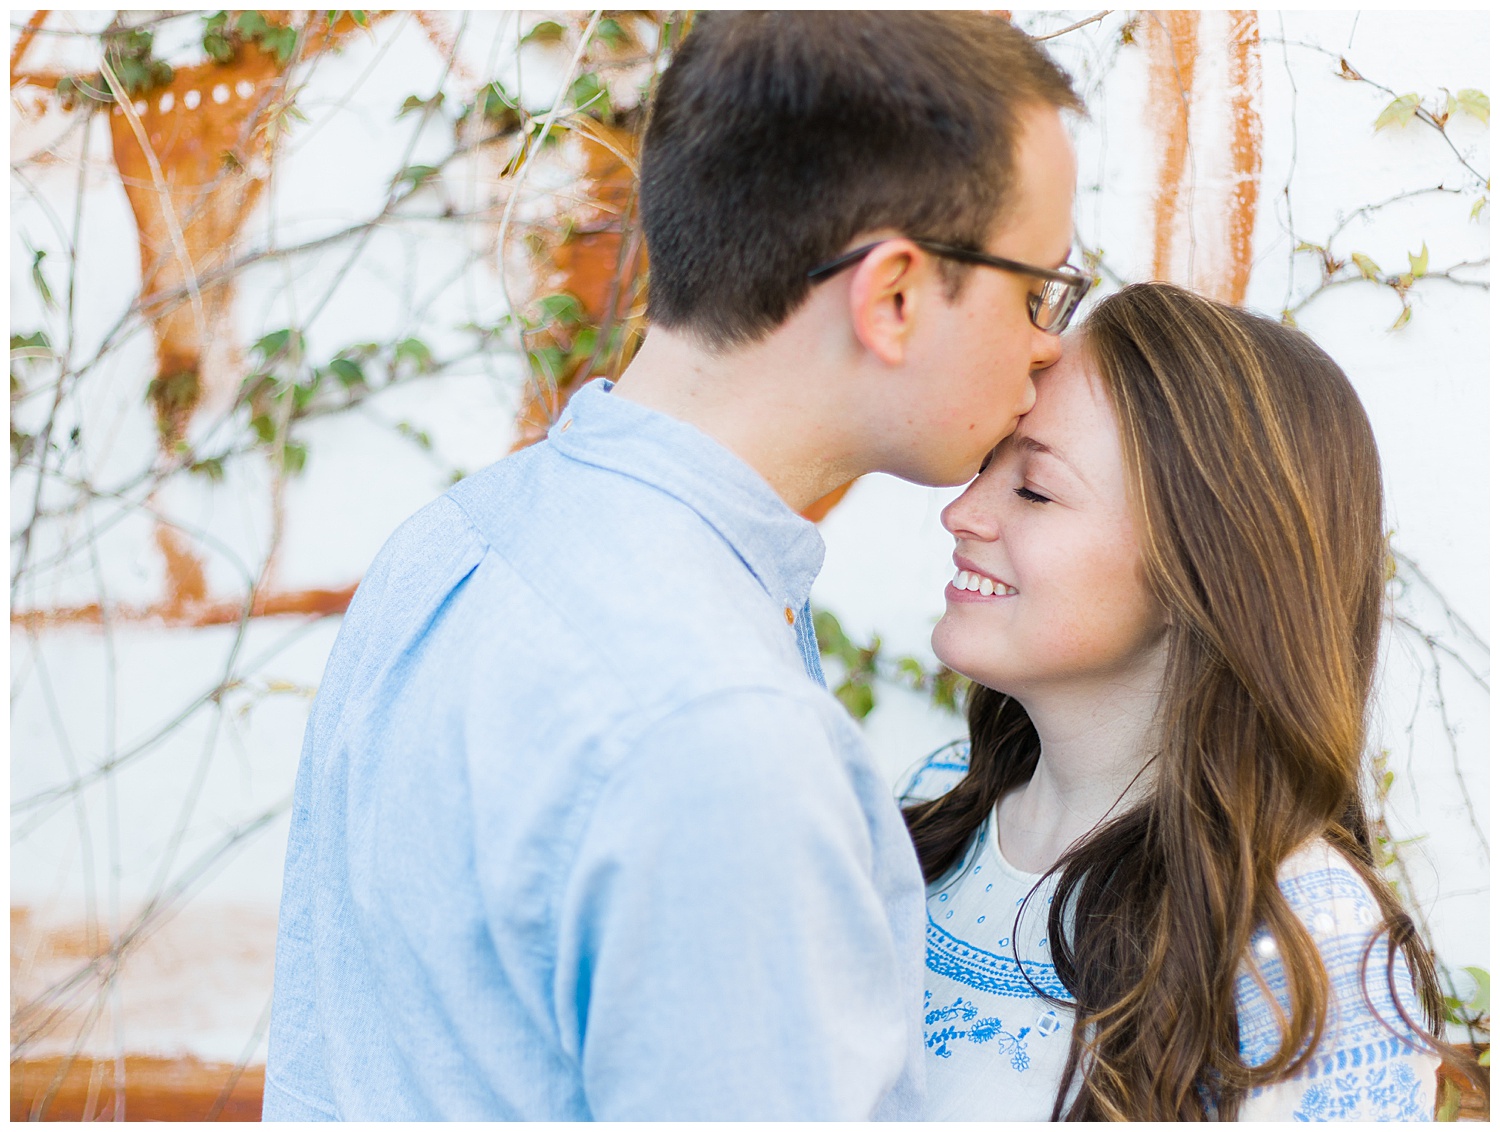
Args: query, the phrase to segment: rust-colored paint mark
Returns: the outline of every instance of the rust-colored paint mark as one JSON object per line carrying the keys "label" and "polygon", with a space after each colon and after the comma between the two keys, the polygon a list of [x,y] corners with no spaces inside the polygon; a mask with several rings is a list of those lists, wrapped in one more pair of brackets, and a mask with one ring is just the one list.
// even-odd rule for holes
{"label": "rust-colored paint mark", "polygon": [[1154,212],[1153,278],[1171,279],[1173,250],[1189,143],[1189,110],[1193,92],[1200,15],[1198,11],[1172,10],[1149,13],[1145,24],[1148,58],[1149,112],[1156,120],[1162,156]]}
{"label": "rust-colored paint mark", "polygon": [[167,595],[164,605],[175,618],[186,617],[190,609],[204,603],[207,598],[207,586],[202,562],[193,552],[187,540],[173,528],[158,524],[154,532],[155,542],[165,561],[167,580]]}
{"label": "rust-colored paint mark", "polygon": [[[170,84],[138,99],[134,104],[152,154],[148,156],[125,113],[116,106],[109,113],[114,160],[137,224],[142,281],[142,305],[151,317],[157,355],[157,376],[150,388],[164,449],[170,450],[181,437],[203,394],[203,354],[211,337],[224,327],[234,291],[228,278],[211,282],[212,273],[231,257],[241,228],[262,192],[275,145],[276,133],[264,127],[275,110],[273,85],[281,72],[274,56],[247,45],[228,63],[209,62],[177,70]],[[199,287],[199,303],[177,302],[152,309],[152,296],[178,292],[191,277]],[[165,184],[157,183],[153,157]]]}
{"label": "rust-colored paint mark", "polygon": [[10,58],[10,84],[13,89],[25,76],[19,73],[18,68],[23,57],[50,13],[50,10],[37,10],[31,16],[22,30]]}
{"label": "rust-colored paint mark", "polygon": [[[237,623],[245,614],[245,602],[220,600],[174,605],[169,601],[149,606],[111,606],[109,614],[112,623],[158,623],[173,627],[202,627]],[[281,616],[321,617],[344,613],[357,587],[353,584],[343,588],[330,590],[316,589],[258,595],[250,609],[250,617]],[[97,602],[84,605],[57,609],[17,611],[11,614],[11,625],[31,631],[36,631],[70,625],[101,625],[104,617]]]}
{"label": "rust-colored paint mark", "polygon": [[[633,161],[640,141],[636,132],[590,121],[584,140],[586,164],[584,179],[589,208],[569,226],[564,238],[546,251],[544,287],[549,291],[570,293],[578,299],[587,325],[609,329],[632,322],[632,311],[638,306],[644,283],[646,253],[636,225],[632,224],[634,184]],[[584,373],[590,357],[578,357],[550,382],[533,381],[517,418],[518,431],[512,452],[541,440],[575,389],[595,373]],[[568,352],[574,344],[573,328],[554,328],[542,332],[533,338],[533,346],[556,346]]]}
{"label": "rust-colored paint mark", "polygon": [[1259,181],[1262,165],[1262,125],[1258,106],[1261,88],[1259,18],[1254,11],[1230,11],[1229,66],[1231,129],[1231,171],[1232,181],[1228,236],[1229,269],[1225,274],[1222,292],[1214,297],[1236,305],[1243,303],[1248,285],[1252,259],[1252,240],[1257,211]]}
{"label": "rust-colored paint mark", "polygon": [[[232,1064],[203,1062],[191,1057],[176,1059],[126,1056],[124,1067],[124,1118],[134,1121],[200,1121],[212,1118],[229,1121],[259,1121],[264,1083],[264,1066],[246,1066],[241,1072]],[[77,1121],[90,1118],[107,1119],[116,1111],[115,1064],[112,1060],[50,1057],[16,1061],[11,1064],[11,1120]],[[44,1108],[35,1111],[50,1092]]]}
{"label": "rust-colored paint mark", "polygon": [[478,82],[462,61],[456,49],[457,35],[443,23],[442,13],[434,11],[412,10],[411,14],[422,29],[428,40],[446,63],[452,75],[461,85],[478,86]]}
{"label": "rust-colored paint mark", "polygon": [[802,517],[812,522],[821,522],[844,497],[856,481],[852,480],[812,503],[801,512]]}

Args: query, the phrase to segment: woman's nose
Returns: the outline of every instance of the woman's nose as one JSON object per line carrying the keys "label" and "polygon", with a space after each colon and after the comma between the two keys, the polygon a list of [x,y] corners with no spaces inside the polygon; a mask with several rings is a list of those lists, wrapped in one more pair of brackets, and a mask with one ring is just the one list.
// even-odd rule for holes
{"label": "woman's nose", "polygon": [[959,496],[942,510],[941,521],[945,529],[956,538],[986,541],[996,537],[997,525],[997,509],[990,498],[992,494],[989,490],[991,479],[986,469]]}

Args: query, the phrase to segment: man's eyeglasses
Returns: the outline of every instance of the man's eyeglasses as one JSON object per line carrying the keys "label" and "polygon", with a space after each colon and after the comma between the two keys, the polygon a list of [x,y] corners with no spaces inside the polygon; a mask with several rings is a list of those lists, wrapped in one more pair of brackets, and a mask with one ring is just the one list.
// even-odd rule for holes
{"label": "man's eyeglasses", "polygon": [[[1074,270],[1044,268],[987,254],[973,249],[949,245],[923,238],[910,238],[912,243],[935,255],[957,261],[1035,276],[1045,281],[1040,292],[1027,297],[1031,321],[1038,329],[1056,336],[1064,331],[1077,307],[1092,285],[1092,279]],[[884,241],[877,241],[850,251],[808,272],[807,277],[815,284],[840,270],[857,262]]]}

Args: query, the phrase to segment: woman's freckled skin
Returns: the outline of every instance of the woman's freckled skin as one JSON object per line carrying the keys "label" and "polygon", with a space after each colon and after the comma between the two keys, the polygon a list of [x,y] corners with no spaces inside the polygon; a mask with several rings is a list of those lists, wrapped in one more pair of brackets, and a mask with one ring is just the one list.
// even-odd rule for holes
{"label": "woman's freckled skin", "polygon": [[[951,601],[933,634],[933,646],[940,659],[966,676],[1025,700],[1024,691],[1054,684],[1120,678],[1144,658],[1162,638],[1163,618],[1145,583],[1118,430],[1112,407],[1077,341],[1070,338],[1063,359],[1036,378],[1037,401],[1012,436],[1000,444],[982,474],[943,513],[944,526],[956,537],[956,555],[974,564],[982,573],[1015,587],[1017,594],[989,600]],[[1016,494],[1018,488],[1046,498],[1046,503]]]}

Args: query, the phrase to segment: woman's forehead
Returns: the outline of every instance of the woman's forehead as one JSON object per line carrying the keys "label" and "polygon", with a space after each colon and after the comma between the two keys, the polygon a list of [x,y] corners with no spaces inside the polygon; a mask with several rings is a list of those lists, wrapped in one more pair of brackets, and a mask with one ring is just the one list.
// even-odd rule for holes
{"label": "woman's forehead", "polygon": [[1064,350],[1058,361],[1046,369],[1035,373],[1036,401],[1031,410],[1019,420],[1015,433],[1018,439],[1028,437],[1052,449],[1067,435],[1080,431],[1092,432],[1102,425],[1112,431],[1115,426],[1113,410],[1091,358],[1075,339],[1064,343]]}

